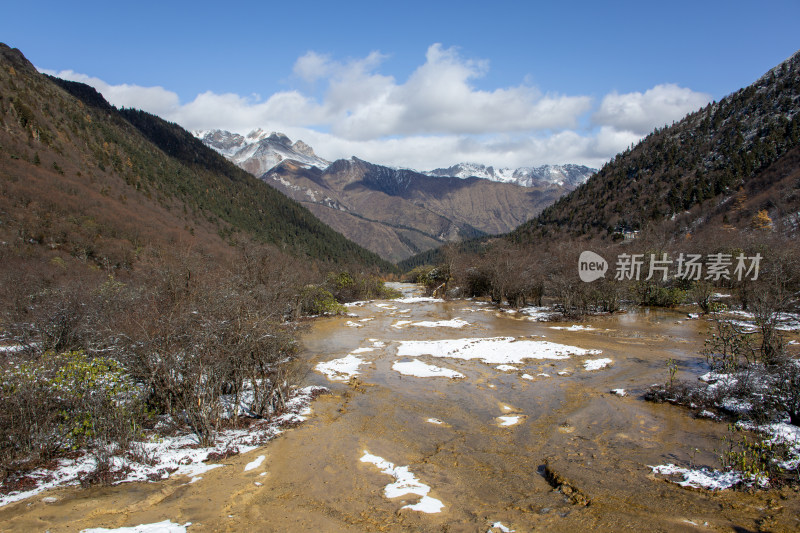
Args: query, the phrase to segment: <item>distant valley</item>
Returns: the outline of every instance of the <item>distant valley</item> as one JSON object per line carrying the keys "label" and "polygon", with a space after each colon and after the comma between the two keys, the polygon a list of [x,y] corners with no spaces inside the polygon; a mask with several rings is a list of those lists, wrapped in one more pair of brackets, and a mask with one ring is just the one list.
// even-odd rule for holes
{"label": "distant valley", "polygon": [[322,221],[355,242],[391,261],[398,261],[447,243],[480,236],[507,233],[536,215],[564,194],[584,182],[595,170],[584,166],[572,165],[501,169],[466,163],[427,172],[386,167],[355,158],[330,162],[317,156],[311,147],[300,140],[293,142],[285,135],[257,130],[244,135],[218,130],[193,133],[204,143],[241,167],[305,206]]}

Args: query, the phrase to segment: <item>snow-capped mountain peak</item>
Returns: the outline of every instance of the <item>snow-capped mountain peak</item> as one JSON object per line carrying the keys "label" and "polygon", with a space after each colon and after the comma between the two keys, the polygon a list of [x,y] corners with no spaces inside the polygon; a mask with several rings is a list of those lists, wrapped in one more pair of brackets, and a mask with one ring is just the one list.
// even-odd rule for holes
{"label": "snow-capped mountain peak", "polygon": [[247,171],[257,176],[264,174],[284,160],[292,160],[304,165],[317,167],[321,169],[326,169],[330,162],[318,157],[310,146],[300,140],[293,143],[289,137],[282,133],[276,132],[268,133],[260,128],[243,135],[222,130],[198,131],[193,132],[194,136],[213,149]]}
{"label": "snow-capped mountain peak", "polygon": [[545,165],[537,167],[521,167],[516,169],[506,168],[497,168],[475,163],[461,163],[447,168],[436,169],[423,173],[430,176],[451,176],[463,178],[476,177],[500,182],[513,183],[527,187],[544,184],[551,184],[570,188],[574,188],[586,181],[597,170],[581,165],[568,164],[562,165]]}

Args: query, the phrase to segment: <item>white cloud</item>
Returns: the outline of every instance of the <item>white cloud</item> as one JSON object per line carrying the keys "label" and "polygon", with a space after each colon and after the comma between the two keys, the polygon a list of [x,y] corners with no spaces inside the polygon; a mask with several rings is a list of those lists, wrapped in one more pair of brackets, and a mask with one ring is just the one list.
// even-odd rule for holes
{"label": "white cloud", "polygon": [[258,128],[282,132],[309,143],[321,157],[333,160],[354,155],[371,162],[426,170],[466,161],[509,167],[538,165],[548,163],[575,163],[598,167],[656,127],[671,122],[708,103],[710,96],[671,84],[659,85],[641,93],[607,94],[598,106],[588,95],[545,94],[527,81],[520,85],[479,91],[473,82],[489,73],[489,62],[462,58],[456,49],[434,44],[428,50],[424,62],[404,81],[378,72],[387,57],[375,51],[362,58],[339,61],[311,50],[296,60],[292,75],[306,84],[322,84],[321,98],[296,90],[277,92],[264,99],[256,95],[200,93],[191,102],[181,103],[177,94],[161,87],[109,84],[99,79],[71,71],[49,72],[57,76],[93,85],[114,105],[144,109],[192,130],[221,128],[242,133]]}
{"label": "white cloud", "polygon": [[687,114],[704,106],[712,100],[710,95],[693,91],[673,84],[662,84],[654,87],[642,93],[636,92],[621,94],[614,92],[604,97],[598,111],[594,114],[593,119],[597,124],[611,126],[619,130],[625,130],[644,135],[656,128],[669,124],[674,120],[679,120]]}
{"label": "white cloud", "polygon": [[146,110],[160,116],[164,116],[174,112],[181,105],[177,94],[158,86],[154,87],[145,87],[127,84],[111,85],[98,78],[92,77],[69,70],[55,71],[44,70],[45,73],[67,80],[76,81],[90,85],[100,92],[111,104],[120,107],[130,107]]}

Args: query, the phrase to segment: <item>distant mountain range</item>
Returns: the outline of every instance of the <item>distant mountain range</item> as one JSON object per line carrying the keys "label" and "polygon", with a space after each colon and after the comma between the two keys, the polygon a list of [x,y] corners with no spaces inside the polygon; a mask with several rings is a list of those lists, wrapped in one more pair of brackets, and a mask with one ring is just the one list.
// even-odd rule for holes
{"label": "distant mountain range", "polygon": [[480,236],[506,233],[531,218],[562,195],[587,179],[594,169],[575,165],[548,166],[510,170],[463,163],[447,169],[439,169],[426,173],[377,165],[355,158],[330,162],[317,156],[311,147],[301,141],[292,142],[285,134],[255,130],[245,136],[221,130],[193,132],[197,138],[241,167],[309,208],[318,218],[355,242],[391,261],[398,261],[446,243]]}
{"label": "distant mountain range", "polygon": [[[312,148],[301,140],[294,142],[284,134],[276,132],[268,133],[261,129],[256,129],[245,135],[218,130],[199,130],[192,133],[207,145],[253,175],[261,176],[285,160],[292,160],[303,165],[313,166],[323,170],[329,166],[331,162],[317,156]],[[504,183],[512,183],[526,187],[533,187],[549,184],[561,186],[571,189],[586,181],[597,170],[583,165],[568,164],[562,165],[545,165],[537,167],[499,168],[473,163],[460,163],[448,168],[440,168],[429,171],[414,171],[433,177],[452,177],[465,178],[474,177]]]}
{"label": "distant mountain range", "polygon": [[460,163],[448,168],[429,171],[423,173],[432,176],[451,176],[463,178],[476,177],[500,182],[511,183],[527,187],[533,187],[546,183],[573,188],[585,182],[597,170],[586,166],[572,164],[558,165],[545,165],[538,167],[523,167],[515,169],[505,168],[496,168],[479,164],[469,163]]}
{"label": "distant mountain range", "polygon": [[286,160],[260,178],[310,209],[318,218],[355,242],[391,261],[398,261],[415,254],[447,243],[485,235],[506,233],[534,215],[557,199],[566,189],[558,186],[524,187],[515,184],[494,182],[480,178],[432,177],[411,170],[391,168],[353,158],[335,161],[324,170]]}

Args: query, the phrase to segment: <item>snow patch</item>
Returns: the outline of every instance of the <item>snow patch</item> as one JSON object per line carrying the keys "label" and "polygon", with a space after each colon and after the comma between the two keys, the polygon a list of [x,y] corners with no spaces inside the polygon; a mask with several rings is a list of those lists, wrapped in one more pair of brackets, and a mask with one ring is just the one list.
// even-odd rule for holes
{"label": "snow patch", "polygon": [[532,306],[521,309],[520,313],[524,314],[528,320],[535,321],[549,321],[559,316],[558,312],[549,307],[538,307]]}
{"label": "snow patch", "polygon": [[170,520],[166,520],[156,523],[144,524],[135,526],[110,529],[104,528],[93,528],[81,530],[81,533],[102,533],[106,532],[125,533],[185,533],[191,522],[182,525],[175,523]]}
{"label": "snow patch", "polygon": [[601,369],[606,367],[612,364],[612,360],[608,358],[600,358],[602,359],[588,360],[584,362],[584,368],[588,371],[592,371]]}
{"label": "snow patch", "polygon": [[523,421],[525,417],[521,415],[505,415],[497,417],[498,422],[501,427],[509,427],[518,424]]}
{"label": "snow patch", "polygon": [[244,468],[244,472],[249,472],[247,471],[253,470],[259,467],[263,463],[265,459],[265,455],[260,455],[255,459],[247,464]]}
{"label": "snow patch", "polygon": [[404,375],[419,377],[436,377],[459,378],[465,378],[463,374],[453,370],[428,364],[417,359],[406,362],[394,362],[392,369]]}
{"label": "snow patch", "polygon": [[348,381],[354,376],[361,373],[358,371],[359,365],[371,363],[349,353],[346,357],[319,363],[315,366],[315,369],[326,376],[330,381]]}
{"label": "snow patch", "polygon": [[513,530],[507,527],[501,522],[497,522],[493,523],[487,533],[495,533],[492,531],[496,529],[498,530],[502,533],[513,533],[517,530]]}
{"label": "snow patch", "polygon": [[718,471],[705,468],[695,470],[678,467],[673,464],[650,466],[654,474],[671,475],[681,475],[683,480],[675,482],[684,487],[703,488],[711,490],[724,490],[736,485],[742,481],[742,477],[739,473]]}
{"label": "snow patch", "polygon": [[449,320],[431,321],[411,322],[410,325],[412,326],[421,327],[436,328],[440,327],[459,328],[470,325],[469,323],[459,318]]}
{"label": "snow patch", "polygon": [[467,360],[476,359],[488,364],[520,364],[526,359],[567,359],[571,354],[576,356],[598,354],[601,350],[590,350],[544,341],[518,340],[513,337],[496,337],[492,338],[473,338],[427,341],[400,341],[397,352],[397,356],[417,356],[426,355]]}
{"label": "snow patch", "polygon": [[421,496],[420,501],[412,505],[405,505],[401,509],[407,508],[416,511],[428,513],[439,513],[444,506],[440,500],[427,496],[431,489],[428,485],[423,484],[415,475],[410,472],[408,466],[396,466],[382,458],[371,454],[365,450],[360,462],[371,463],[380,469],[382,473],[390,475],[397,481],[386,486],[384,490],[385,496],[390,499],[409,494]]}
{"label": "snow patch", "polygon": [[427,297],[405,297],[392,300],[399,303],[419,303],[440,302],[444,302],[444,300],[439,298]]}

